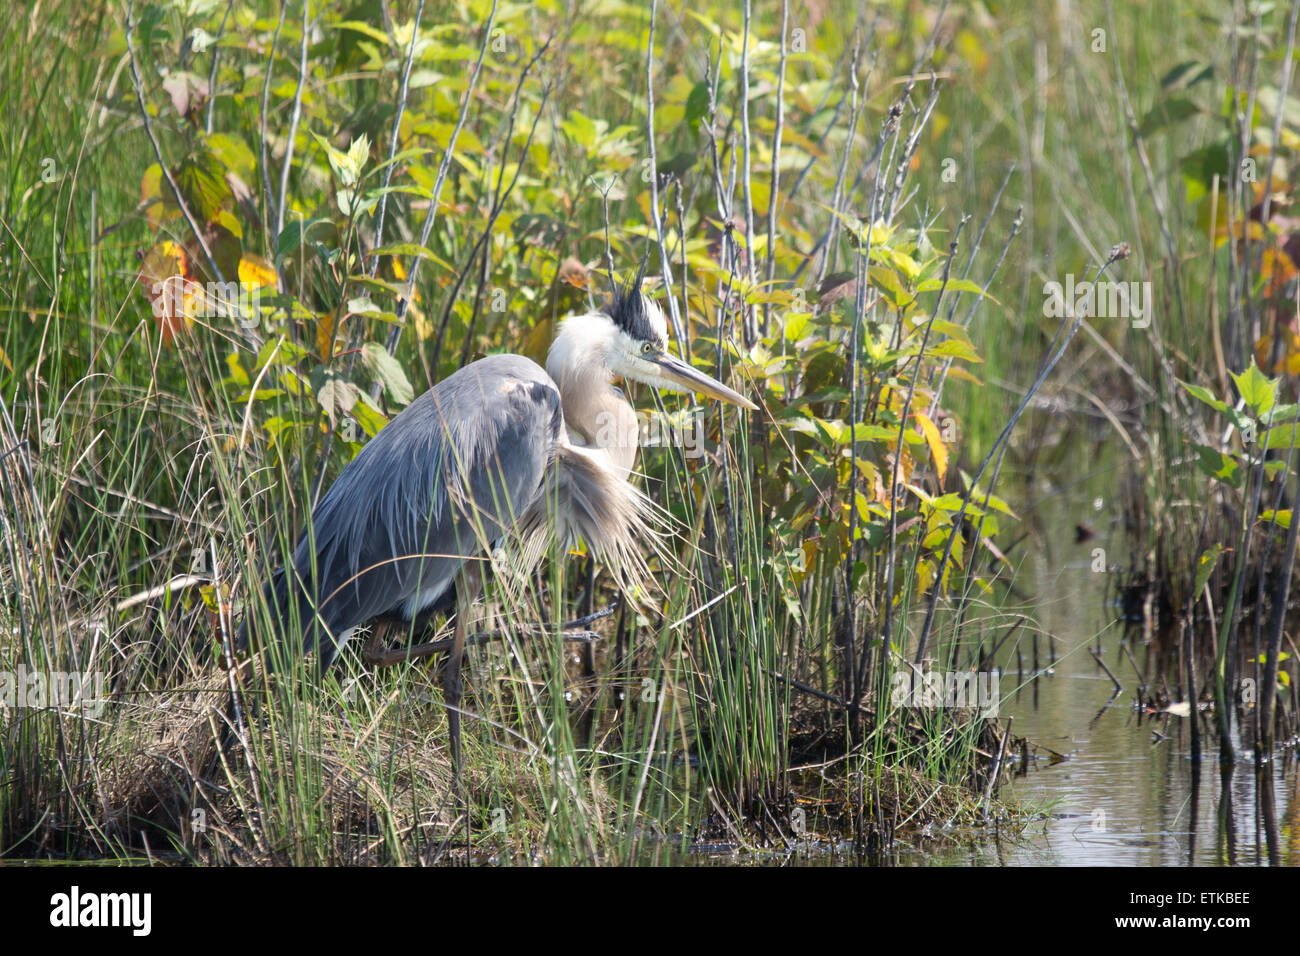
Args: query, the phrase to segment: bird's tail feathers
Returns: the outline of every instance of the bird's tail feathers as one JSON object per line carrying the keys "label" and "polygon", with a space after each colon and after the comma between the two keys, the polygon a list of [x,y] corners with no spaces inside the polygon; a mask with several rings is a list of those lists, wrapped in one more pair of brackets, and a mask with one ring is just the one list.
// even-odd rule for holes
{"label": "bird's tail feathers", "polygon": [[[318,655],[318,668],[323,673],[349,639],[351,631],[334,639],[320,619],[312,602],[303,589],[293,583],[291,566],[282,566],[273,572],[263,586],[260,597],[252,597],[236,635],[233,647],[240,652],[271,651],[263,656],[267,665],[276,670],[287,669],[298,658],[314,649]],[[259,611],[258,600],[266,606],[267,618],[254,620]]]}

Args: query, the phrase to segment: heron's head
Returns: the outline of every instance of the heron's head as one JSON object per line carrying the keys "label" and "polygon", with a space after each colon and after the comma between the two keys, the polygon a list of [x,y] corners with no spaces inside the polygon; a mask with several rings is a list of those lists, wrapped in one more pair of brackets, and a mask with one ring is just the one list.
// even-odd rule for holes
{"label": "heron's head", "polygon": [[630,285],[616,292],[611,303],[600,311],[568,318],[563,323],[548,355],[548,372],[564,387],[561,377],[567,378],[574,369],[597,362],[613,377],[621,377],[666,390],[698,393],[752,410],[758,407],[745,397],[669,353],[666,320],[660,308],[640,288],[642,275]]}

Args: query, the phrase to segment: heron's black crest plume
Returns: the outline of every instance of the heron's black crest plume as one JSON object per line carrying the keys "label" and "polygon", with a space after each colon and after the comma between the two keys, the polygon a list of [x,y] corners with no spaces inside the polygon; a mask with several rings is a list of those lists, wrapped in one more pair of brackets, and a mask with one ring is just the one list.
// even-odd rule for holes
{"label": "heron's black crest plume", "polygon": [[650,321],[641,287],[646,272],[646,261],[644,258],[634,280],[624,288],[616,290],[612,301],[607,311],[614,323],[634,339],[658,343],[658,333]]}

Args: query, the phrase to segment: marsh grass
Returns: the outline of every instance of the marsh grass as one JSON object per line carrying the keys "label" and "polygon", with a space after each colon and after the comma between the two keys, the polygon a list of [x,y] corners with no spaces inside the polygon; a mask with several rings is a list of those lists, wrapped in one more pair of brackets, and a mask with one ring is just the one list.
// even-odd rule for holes
{"label": "marsh grass", "polygon": [[[1043,318],[1035,283],[1066,259],[1100,267],[1119,238],[1150,236],[1137,175],[1113,166],[1125,140],[1114,70],[1150,69],[1155,13],[1127,13],[1143,41],[1133,63],[1077,58],[1082,82],[1061,97],[1099,136],[1085,144],[1023,85],[1021,45],[1039,42],[1024,21],[996,44],[967,10],[918,21],[902,5],[821,20],[811,54],[788,49],[776,24],[794,8],[688,13],[666,7],[563,20],[550,42],[525,10],[479,9],[517,48],[496,56],[491,32],[430,19],[413,35],[464,41],[431,88],[404,80],[409,34],[396,35],[372,71],[362,49],[304,35],[293,17],[241,5],[226,30],[214,108],[181,118],[160,82],[189,23],[141,5],[127,50],[118,6],[97,13],[45,4],[3,41],[4,107],[27,122],[6,139],[3,415],[4,593],[0,670],[102,672],[109,703],[94,719],[68,709],[25,709],[5,714],[0,853],[26,858],[66,856],[224,863],[631,863],[670,860],[698,839],[777,848],[842,838],[879,853],[906,832],[993,822],[1008,726],[957,708],[900,708],[890,698],[896,674],[914,666],[986,669],[992,645],[1030,633],[1006,599],[1015,579],[980,542],[994,539],[1001,461],[1049,461],[1030,383],[1061,348],[1049,395],[1088,399],[1054,382],[1070,377],[1095,396],[1109,330],[1084,329],[1066,351],[1069,324]],[[357,451],[322,386],[336,380],[373,396],[378,423],[402,407],[371,343],[432,382],[486,350],[543,350],[565,296],[557,268],[568,254],[593,265],[573,308],[601,298],[603,260],[634,264],[649,247],[681,352],[762,399],[761,419],[708,407],[704,457],[643,448],[639,481],[672,516],[678,549],[638,614],[600,574],[587,594],[582,558],[558,549],[522,584],[490,578],[473,626],[500,636],[469,650],[464,793],[454,791],[436,662],[370,668],[350,651],[330,674],[274,646],[250,668],[230,650],[240,619],[260,616],[259,586],[305,524],[313,501]],[[279,316],[256,331],[209,319],[165,337],[140,286],[138,254],[194,231],[177,210],[155,222],[140,186],[159,146],[170,169],[203,145],[206,125],[256,145],[249,200],[225,205],[243,223],[243,250],[276,263]],[[395,164],[381,243],[372,212],[341,214],[330,160],[309,129],[343,151],[363,128],[371,135],[363,189],[382,189],[386,159],[427,142],[431,154]],[[1164,410],[1182,394],[1161,370],[1195,335],[1126,343]],[[1002,132],[1020,147],[962,166],[973,179],[956,201],[934,177],[951,138],[982,150]],[[988,48],[998,80],[957,90],[939,79],[965,31]],[[1197,485],[1172,461],[1165,445],[1145,444],[1148,499],[1173,486],[1189,501]],[[600,635],[591,675],[581,647],[553,635],[587,605],[617,609],[590,628]],[[959,426],[945,480],[915,416],[944,412]],[[238,679],[247,705],[237,745],[217,755],[220,709]],[[329,220],[285,257],[275,221]],[[426,261],[407,248],[366,269],[369,248],[419,239]],[[964,336],[986,362],[977,378],[961,375]],[[637,406],[679,411],[689,400],[638,394]],[[532,214],[559,233],[537,243],[521,224]],[[386,318],[343,308],[366,289]],[[609,171],[623,173],[622,199],[591,184]],[[391,141],[398,104],[417,129]],[[47,155],[62,175],[42,180]]]}

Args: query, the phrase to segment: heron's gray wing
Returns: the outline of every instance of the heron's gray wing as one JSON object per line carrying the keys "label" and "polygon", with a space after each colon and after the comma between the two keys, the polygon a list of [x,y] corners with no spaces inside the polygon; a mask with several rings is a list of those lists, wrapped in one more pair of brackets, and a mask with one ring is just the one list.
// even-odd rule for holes
{"label": "heron's gray wing", "polygon": [[539,365],[519,356],[491,356],[464,367],[421,396],[370,440],[329,489],[315,510],[311,529],[300,538],[292,564],[295,582],[282,582],[276,599],[286,624],[290,589],[296,591],[305,651],[320,646],[322,665],[327,665],[354,627],[380,614],[395,611],[409,618],[445,593],[466,559],[485,553],[534,501],[563,426],[558,389]]}

